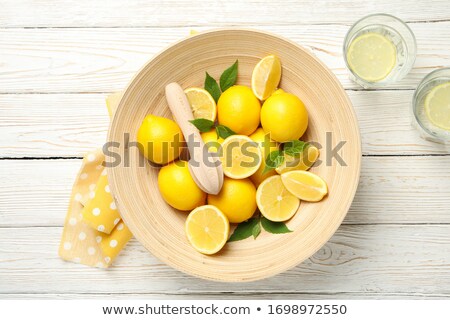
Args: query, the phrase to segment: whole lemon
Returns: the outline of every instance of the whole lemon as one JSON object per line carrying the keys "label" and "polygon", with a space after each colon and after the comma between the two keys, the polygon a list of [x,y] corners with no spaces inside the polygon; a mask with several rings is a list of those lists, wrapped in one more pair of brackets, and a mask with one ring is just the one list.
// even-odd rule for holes
{"label": "whole lemon", "polygon": [[269,137],[262,128],[258,128],[253,134],[249,136],[252,140],[258,143],[261,149],[262,154],[263,158],[263,161],[258,169],[250,178],[256,187],[258,187],[260,183],[269,177],[275,175],[276,173],[275,169],[271,169],[271,170],[264,173],[265,167],[265,160],[270,152],[275,151],[279,149],[279,144],[274,141],[269,139]]}
{"label": "whole lemon", "polygon": [[259,125],[261,106],[260,102],[254,95],[252,90],[248,87],[239,85],[235,85],[223,92],[218,101],[217,107],[218,109],[218,120],[219,124],[226,126],[238,134],[245,135],[249,135],[254,132]]}
{"label": "whole lemon", "polygon": [[192,210],[197,207],[205,204],[206,197],[206,193],[199,188],[190,174],[187,161],[178,160],[162,168],[161,169],[158,175],[158,184],[160,192],[164,200],[170,205],[178,210],[187,211]]}
{"label": "whole lemon", "polygon": [[292,94],[283,92],[270,96],[264,103],[261,110],[261,124],[265,132],[270,134],[270,138],[279,142],[285,142],[293,140],[297,140],[303,135],[307,128],[308,124],[308,114],[304,104],[298,97]]}
{"label": "whole lemon", "polygon": [[138,131],[137,138],[137,142],[139,143],[139,147],[144,157],[157,164],[166,164],[178,158],[182,150],[184,139],[181,131],[178,125],[172,120],[162,117],[151,115],[147,115],[143,121]]}
{"label": "whole lemon", "polygon": [[220,209],[227,217],[231,223],[240,223],[252,217],[257,207],[256,202],[256,188],[249,178],[237,180],[225,177],[222,189],[218,195],[213,195],[209,194],[207,200],[208,204],[213,205]]}
{"label": "whole lemon", "polygon": [[220,137],[218,139],[217,134],[215,129],[213,129],[207,132],[201,133],[201,136],[203,141],[208,148],[208,151],[213,153],[217,153],[221,144],[224,140],[224,139]]}

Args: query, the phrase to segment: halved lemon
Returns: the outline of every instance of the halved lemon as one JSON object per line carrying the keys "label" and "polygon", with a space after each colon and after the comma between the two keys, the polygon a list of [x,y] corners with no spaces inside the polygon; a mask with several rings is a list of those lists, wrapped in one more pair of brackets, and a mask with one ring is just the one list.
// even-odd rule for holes
{"label": "halved lemon", "polygon": [[229,222],[227,218],[217,207],[210,205],[206,205],[195,208],[188,216],[185,225],[185,231],[188,239],[191,244],[198,252],[209,255],[216,253],[221,250],[228,240],[229,232]]}
{"label": "halved lemon", "polygon": [[256,197],[257,205],[262,215],[269,220],[277,222],[289,220],[296,213],[300,203],[299,199],[287,190],[287,189],[283,184],[280,175],[276,175],[268,178],[260,184],[257,190]]}
{"label": "halved lemon", "polygon": [[285,172],[296,170],[308,170],[315,162],[318,158],[320,154],[319,149],[312,145],[308,145],[303,152],[303,153],[295,157],[285,154],[285,160],[280,166],[275,169],[278,174],[281,174]]}
{"label": "halved lemon", "polygon": [[262,162],[262,154],[258,143],[257,143],[247,136],[241,135],[232,135],[225,139],[222,144],[222,154],[220,158],[223,168],[224,173],[227,177],[235,179],[241,179],[249,177],[257,171]]}
{"label": "halved lemon", "polygon": [[202,118],[213,121],[215,121],[217,113],[217,107],[215,102],[213,98],[209,92],[202,88],[192,87],[194,88],[189,88],[184,91],[188,99],[195,119]]}
{"label": "halved lemon", "polygon": [[396,64],[397,55],[395,46],[389,39],[378,33],[370,32],[361,35],[352,41],[347,52],[347,61],[351,70],[362,79],[369,82],[377,82],[382,80],[388,76]]}
{"label": "halved lemon", "polygon": [[310,172],[301,170],[294,170],[296,171],[291,171],[281,174],[281,178],[282,182],[289,192],[296,196],[298,198],[305,201],[314,202],[320,201],[328,192],[327,186],[324,180],[318,176]]}
{"label": "halved lemon", "polygon": [[450,130],[450,82],[446,82],[439,85],[433,88],[427,95],[425,101],[425,108],[426,114],[431,123],[440,128],[446,130]]}
{"label": "halved lemon", "polygon": [[260,60],[253,70],[251,84],[253,92],[256,97],[261,100],[265,100],[274,93],[280,81],[281,75],[281,64],[280,60],[277,56],[273,55],[269,55]]}

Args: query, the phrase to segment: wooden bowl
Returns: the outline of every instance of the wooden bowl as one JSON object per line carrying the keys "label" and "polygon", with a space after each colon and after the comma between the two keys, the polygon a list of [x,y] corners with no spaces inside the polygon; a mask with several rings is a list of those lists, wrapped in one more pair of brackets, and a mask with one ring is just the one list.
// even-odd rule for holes
{"label": "wooden bowl", "polygon": [[[226,29],[201,33],[174,44],[157,55],[142,68],[128,86],[116,112],[109,131],[109,141],[119,143],[120,147],[112,146],[108,149],[120,155],[120,163],[108,168],[109,181],[118,207],[125,222],[137,239],[155,256],[172,267],[192,275],[212,280],[232,282],[251,281],[272,276],[295,266],[311,256],[327,242],[340,225],[350,206],[358,184],[361,158],[359,130],[352,106],[344,90],[332,72],[311,53],[295,43],[268,33],[251,30]],[[220,253],[210,256],[200,254],[191,247],[185,236],[184,225],[187,213],[178,211],[166,204],[160,195],[157,184],[158,168],[152,167],[140,154],[137,148],[130,143],[136,141],[136,134],[143,119],[148,114],[171,117],[164,95],[164,87],[171,82],[177,82],[184,88],[203,85],[206,71],[218,80],[223,70],[239,59],[238,83],[249,86],[253,68],[260,59],[269,54],[275,54],[282,60],[282,73],[281,88],[300,97],[308,109],[310,120],[309,127],[303,139],[317,142],[322,145],[320,160],[322,164],[310,170],[323,178],[329,186],[329,194],[323,201],[316,203],[302,202],[296,215],[287,224],[293,233],[277,235],[263,231],[256,241],[252,238],[227,244]],[[341,165],[335,158],[327,164],[327,156],[331,156],[331,149],[342,141],[346,141],[339,154],[346,163]],[[117,160],[116,156],[106,155],[111,163]]]}

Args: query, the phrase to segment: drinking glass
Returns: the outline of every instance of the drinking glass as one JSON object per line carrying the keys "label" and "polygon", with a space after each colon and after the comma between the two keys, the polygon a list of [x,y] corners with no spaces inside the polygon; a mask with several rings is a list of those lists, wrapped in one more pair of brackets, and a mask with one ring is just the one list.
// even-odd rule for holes
{"label": "drinking glass", "polygon": [[[373,88],[382,87],[398,81],[409,73],[414,63],[417,51],[415,36],[409,27],[401,20],[389,14],[374,14],[365,17],[357,21],[349,30],[345,38],[343,48],[344,58],[347,68],[350,73],[350,78],[364,88]],[[349,65],[347,57],[348,50],[353,41],[360,36],[369,33],[376,33],[381,35],[392,42],[396,50],[396,60],[395,65],[386,77],[381,80],[374,82],[367,81],[356,74]]]}

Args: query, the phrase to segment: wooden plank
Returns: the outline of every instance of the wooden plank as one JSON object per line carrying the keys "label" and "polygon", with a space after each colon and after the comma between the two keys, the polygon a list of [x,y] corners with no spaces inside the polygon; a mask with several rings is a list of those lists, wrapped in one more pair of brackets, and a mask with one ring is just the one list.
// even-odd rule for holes
{"label": "wooden plank", "polygon": [[[132,77],[146,61],[168,45],[187,36],[191,28],[181,27],[179,28],[130,28],[22,29],[0,29],[0,61],[2,61],[2,71],[0,75],[0,93],[49,92],[57,93],[78,92],[109,92],[123,89]],[[349,80],[342,56],[342,43],[349,26],[328,24],[305,26],[256,26],[257,29],[270,31],[293,40],[309,49],[335,73],[345,88],[361,88]],[[424,75],[439,67],[450,65],[450,35],[447,31],[450,27],[450,22],[411,24],[420,48],[414,68],[406,78],[387,88],[415,88]]]}
{"label": "wooden plank", "polygon": [[351,23],[363,16],[377,12],[385,12],[397,15],[407,21],[437,21],[450,18],[450,12],[446,0],[422,2],[424,1],[406,0],[394,5],[388,0],[379,0],[369,4],[358,1],[314,1],[310,0],[298,1],[292,0],[281,3],[275,7],[271,7],[269,2],[263,0],[243,1],[236,0],[200,2],[181,0],[150,1],[140,0],[127,1],[127,6],[119,0],[99,1],[80,0],[75,2],[68,0],[58,1],[57,5],[51,0],[39,1],[39,4],[32,0],[3,1],[2,11],[0,13],[0,25],[10,27],[90,27],[159,26],[189,26],[193,25],[226,26],[257,24],[277,24],[292,25],[316,23],[329,23],[336,22]]}
{"label": "wooden plank", "polygon": [[358,226],[342,226],[328,243],[309,260],[289,271],[272,278],[252,283],[230,284],[212,282],[191,277],[175,270],[161,263],[145,250],[140,244],[133,240],[115,262],[115,266],[107,271],[62,261],[57,255],[57,249],[61,232],[61,227],[33,228],[0,228],[0,293],[57,293],[135,293],[170,294],[236,292],[254,293],[273,292],[328,294],[343,292],[354,294],[365,293],[408,293],[449,295],[450,291],[450,237],[450,225],[360,225]]}
{"label": "wooden plank", "polygon": [[437,293],[428,294],[416,293],[380,293],[372,292],[346,293],[340,292],[323,294],[315,293],[297,293],[287,292],[253,293],[245,294],[245,292],[238,292],[234,293],[226,292],[216,292],[204,294],[198,293],[165,294],[161,293],[156,294],[148,293],[136,294],[125,293],[115,294],[75,293],[67,294],[63,293],[55,294],[51,293],[45,294],[0,294],[0,300],[28,300],[32,299],[47,300],[84,299],[106,300],[110,299],[115,300],[143,299],[148,300],[222,300],[304,300],[363,300],[386,299],[393,300],[416,299],[449,299],[450,295]]}
{"label": "wooden plank", "polygon": [[[79,157],[91,150],[102,146],[106,140],[106,134],[109,122],[104,100],[107,94],[0,94],[0,157]],[[380,91],[357,91],[347,90],[348,94],[353,103],[359,122],[361,133],[363,154],[376,155],[393,155],[442,154],[448,153],[442,145],[429,142],[421,139],[416,131],[411,125],[412,120],[410,114],[412,94],[411,90],[399,91],[384,90]]]}
{"label": "wooden plank", "polygon": [[[363,157],[360,185],[352,206],[344,222],[346,224],[371,224],[400,223],[410,224],[425,223],[450,223],[450,156],[419,157]],[[0,227],[53,226],[62,226],[66,212],[70,194],[70,190],[82,160],[2,160],[0,166]]]}

